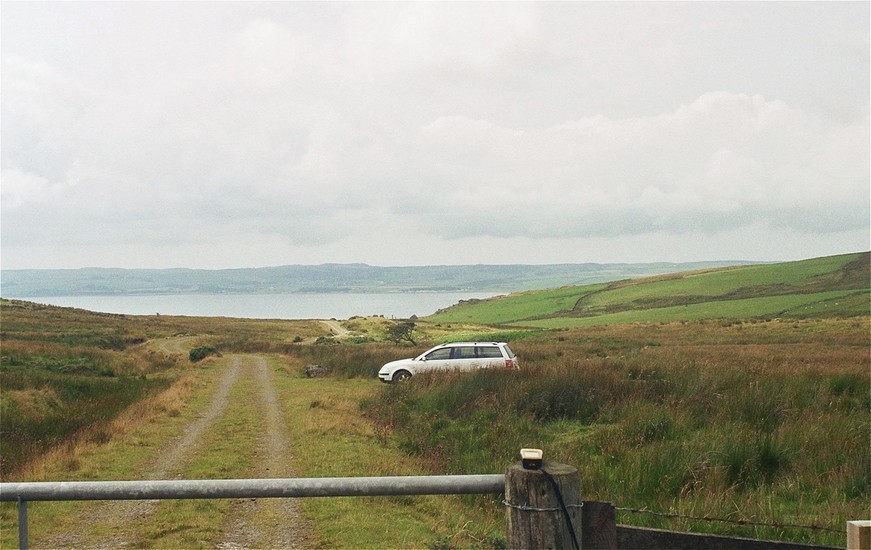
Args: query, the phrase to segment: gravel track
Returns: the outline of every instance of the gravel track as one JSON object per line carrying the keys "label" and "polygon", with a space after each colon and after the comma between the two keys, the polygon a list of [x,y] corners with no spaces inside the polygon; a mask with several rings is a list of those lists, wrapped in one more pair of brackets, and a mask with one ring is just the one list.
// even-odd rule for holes
{"label": "gravel track", "polygon": [[[297,499],[242,499],[236,501],[231,509],[224,527],[224,532],[215,547],[224,549],[251,548],[303,548],[306,527],[301,519]],[[258,400],[262,422],[256,454],[257,460],[251,477],[266,478],[281,478],[294,477],[289,441],[283,414],[273,383],[272,376],[265,359],[261,357],[248,357],[253,363],[253,369],[259,391]]]}
{"label": "gravel track", "polygon": [[[262,422],[256,428],[259,432],[254,469],[248,477],[292,477],[290,443],[283,414],[266,360],[258,356],[233,356],[231,364],[223,375],[209,404],[184,430],[182,434],[158,451],[153,462],[135,477],[142,479],[177,479],[203,446],[203,435],[220,420],[228,408],[232,388],[240,376],[254,377],[258,390],[257,401]],[[249,548],[302,548],[307,527],[301,519],[296,499],[240,499],[233,504],[215,547],[224,549]],[[75,524],[85,526],[101,524],[111,526],[112,534],[104,540],[94,541],[88,536],[87,529],[55,534],[42,540],[32,542],[33,548],[128,548],[137,543],[131,540],[136,524],[147,521],[160,500],[91,502],[83,505]],[[176,344],[166,344],[166,351],[178,352]]]}

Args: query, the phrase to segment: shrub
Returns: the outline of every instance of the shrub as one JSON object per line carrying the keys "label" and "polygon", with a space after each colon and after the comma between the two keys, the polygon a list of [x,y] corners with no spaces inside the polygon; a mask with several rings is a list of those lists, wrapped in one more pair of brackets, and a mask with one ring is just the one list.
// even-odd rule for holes
{"label": "shrub", "polygon": [[202,360],[212,355],[220,355],[218,351],[214,347],[210,346],[201,346],[191,350],[189,353],[189,358],[191,362],[197,362]]}

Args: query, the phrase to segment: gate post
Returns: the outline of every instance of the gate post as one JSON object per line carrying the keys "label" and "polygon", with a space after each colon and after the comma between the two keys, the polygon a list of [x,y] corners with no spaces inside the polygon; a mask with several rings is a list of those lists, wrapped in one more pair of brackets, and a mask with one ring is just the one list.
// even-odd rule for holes
{"label": "gate post", "polygon": [[544,462],[541,469],[525,469],[520,462],[508,467],[505,477],[505,495],[507,511],[507,537],[508,547],[514,549],[539,549],[543,550],[581,548],[581,484],[577,469],[568,465]]}
{"label": "gate post", "polygon": [[20,550],[28,550],[28,540],[29,536],[28,531],[28,511],[27,509],[28,501],[18,498],[18,519],[19,541],[19,546]]}
{"label": "gate post", "polygon": [[861,521],[851,521],[847,522],[847,550],[867,550],[871,549],[871,521],[865,520]]}
{"label": "gate post", "polygon": [[582,520],[582,534],[584,550],[618,550],[618,545],[616,530],[616,516],[614,504],[609,502],[589,501],[584,501]]}

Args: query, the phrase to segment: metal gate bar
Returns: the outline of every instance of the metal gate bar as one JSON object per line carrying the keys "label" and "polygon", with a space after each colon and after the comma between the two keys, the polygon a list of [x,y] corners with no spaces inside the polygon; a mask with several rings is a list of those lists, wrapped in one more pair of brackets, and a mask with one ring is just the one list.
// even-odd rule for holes
{"label": "metal gate bar", "polygon": [[93,481],[53,482],[22,482],[0,483],[0,501],[18,501],[19,546],[26,550],[28,537],[27,516],[27,501],[106,500],[191,499],[226,498],[262,498],[419,495],[452,494],[496,494],[504,492],[505,478],[504,474],[486,474],[480,475],[357,477],[208,480]]}

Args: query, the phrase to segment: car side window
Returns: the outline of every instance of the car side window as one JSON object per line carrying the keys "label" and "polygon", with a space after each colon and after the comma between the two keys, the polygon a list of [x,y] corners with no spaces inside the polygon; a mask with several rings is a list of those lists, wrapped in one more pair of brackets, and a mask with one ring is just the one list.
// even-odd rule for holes
{"label": "car side window", "polygon": [[454,352],[452,358],[457,359],[462,359],[475,358],[475,348],[471,346],[462,346],[454,348]]}
{"label": "car side window", "polygon": [[450,359],[451,355],[451,348],[443,348],[441,349],[435,350],[425,356],[426,360],[443,360]]}
{"label": "car side window", "polygon": [[502,358],[502,354],[498,347],[492,346],[482,347],[477,348],[478,352],[478,357],[485,358]]}

